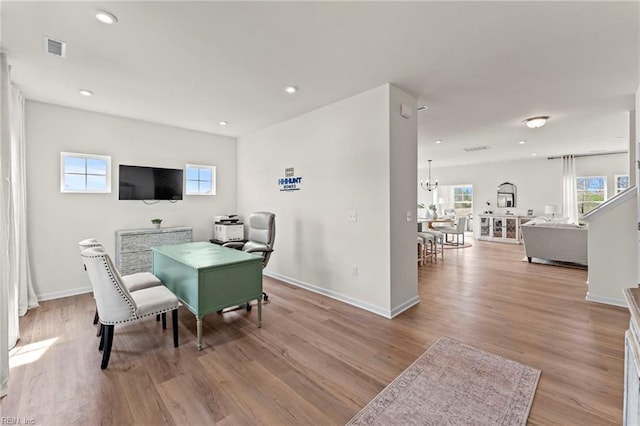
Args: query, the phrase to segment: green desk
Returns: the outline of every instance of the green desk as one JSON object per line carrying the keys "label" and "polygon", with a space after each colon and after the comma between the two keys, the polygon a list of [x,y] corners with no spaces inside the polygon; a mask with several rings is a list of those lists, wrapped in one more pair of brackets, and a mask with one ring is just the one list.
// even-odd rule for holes
{"label": "green desk", "polygon": [[257,325],[261,328],[262,300],[262,260],[259,256],[205,242],[187,243],[152,247],[153,257],[153,272],[181,301],[197,318],[197,349],[202,350],[202,318],[207,314],[254,300],[258,300],[258,318]]}

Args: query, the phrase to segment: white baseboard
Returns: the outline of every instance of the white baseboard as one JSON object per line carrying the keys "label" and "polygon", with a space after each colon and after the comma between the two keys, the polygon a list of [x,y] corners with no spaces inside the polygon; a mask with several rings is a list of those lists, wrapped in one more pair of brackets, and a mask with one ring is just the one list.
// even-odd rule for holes
{"label": "white baseboard", "polygon": [[600,303],[605,304],[622,307],[627,307],[627,302],[623,299],[617,299],[600,296],[593,296],[588,293],[587,292],[586,300],[592,302]]}
{"label": "white baseboard", "polygon": [[391,318],[393,318],[406,310],[419,303],[420,303],[420,299],[419,296],[415,296],[399,306],[391,310]]}
{"label": "white baseboard", "polygon": [[42,294],[37,296],[38,301],[43,301],[50,300],[82,294],[93,292],[91,287],[83,287],[85,288],[80,288],[58,292]]}
{"label": "white baseboard", "polygon": [[349,297],[337,292],[330,290],[299,280],[272,272],[264,271],[264,275],[268,276],[305,289],[334,299],[373,313],[389,319],[394,317],[418,303],[420,302],[419,296],[417,296],[409,300],[391,311],[377,306],[371,305],[360,300]]}

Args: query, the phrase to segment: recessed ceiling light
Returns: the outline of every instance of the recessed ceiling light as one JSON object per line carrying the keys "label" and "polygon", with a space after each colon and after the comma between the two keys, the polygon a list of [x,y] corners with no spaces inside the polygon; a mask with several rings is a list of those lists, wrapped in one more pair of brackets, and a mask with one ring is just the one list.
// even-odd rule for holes
{"label": "recessed ceiling light", "polygon": [[79,89],[79,93],[84,96],[92,96],[93,94],[93,92],[89,90],[85,89]]}
{"label": "recessed ceiling light", "polygon": [[229,123],[226,121],[219,121],[219,125],[224,126],[225,126]]}
{"label": "recessed ceiling light", "polygon": [[534,156],[537,156],[537,153],[533,153],[530,155]]}
{"label": "recessed ceiling light", "polygon": [[294,86],[288,86],[284,88],[285,92],[290,93],[288,94],[292,94],[296,92],[297,92],[298,88]]}
{"label": "recessed ceiling light", "polygon": [[114,15],[106,11],[102,10],[96,10],[95,13],[95,18],[99,21],[105,24],[111,25],[112,24],[117,23],[117,17]]}
{"label": "recessed ceiling light", "polygon": [[524,120],[523,122],[527,127],[532,128],[538,128],[544,126],[546,122],[549,118],[549,116],[538,116],[536,117],[532,117]]}
{"label": "recessed ceiling light", "polygon": [[521,145],[526,143],[526,141],[525,140],[521,140],[517,143],[520,144],[521,144]]}
{"label": "recessed ceiling light", "polygon": [[442,142],[442,140],[436,140],[435,143],[437,144],[441,144]]}

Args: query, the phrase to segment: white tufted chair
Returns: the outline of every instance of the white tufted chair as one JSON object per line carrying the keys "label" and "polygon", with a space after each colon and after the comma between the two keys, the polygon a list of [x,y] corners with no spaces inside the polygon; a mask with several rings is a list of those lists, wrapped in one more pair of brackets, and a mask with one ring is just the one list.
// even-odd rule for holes
{"label": "white tufted chair", "polygon": [[[254,253],[262,257],[263,269],[267,266],[274,246],[275,236],[275,214],[268,212],[254,212],[249,217],[249,233],[247,242],[227,242],[221,246],[238,249],[250,253]],[[263,292],[263,300],[268,300],[267,294]],[[250,310],[251,305],[247,304],[247,310]]]}
{"label": "white tufted chair", "polygon": [[172,319],[174,347],[178,347],[178,337],[177,310],[179,305],[177,297],[164,286],[151,287],[131,292],[124,285],[123,280],[106,251],[101,247],[94,247],[83,250],[81,254],[91,282],[100,316],[99,320],[102,330],[102,335],[99,348],[103,353],[101,368],[106,369],[108,365],[112,346],[115,325],[140,319],[149,316],[162,315],[164,329],[166,312],[172,311]]}
{"label": "white tufted chair", "polygon": [[[162,282],[150,272],[141,272],[128,275],[121,276],[124,285],[130,293],[131,292],[146,288],[162,285]],[[102,244],[96,238],[91,238],[80,241],[78,244],[81,252],[87,248],[98,247],[104,248]],[[97,308],[94,316],[93,325],[98,324],[99,316]],[[100,336],[100,329],[98,332],[98,336]]]}

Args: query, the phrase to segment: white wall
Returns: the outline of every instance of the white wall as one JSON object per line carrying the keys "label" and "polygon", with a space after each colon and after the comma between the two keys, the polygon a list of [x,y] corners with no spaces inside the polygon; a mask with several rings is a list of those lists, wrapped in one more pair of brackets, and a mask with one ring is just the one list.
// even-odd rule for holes
{"label": "white wall", "polygon": [[[485,202],[490,200],[493,213],[504,213],[507,209],[516,214],[526,215],[527,210],[534,209],[534,215],[544,215],[544,204],[557,204],[561,209],[562,203],[561,168],[560,160],[548,160],[544,157],[527,160],[480,164],[442,168],[432,167],[432,179],[438,179],[440,185],[450,185],[473,184],[474,213],[478,214],[486,210]],[[614,174],[628,174],[628,154],[615,154],[589,157],[580,157],[576,159],[576,175],[581,176],[607,176],[607,195],[612,197],[615,193]],[[516,209],[496,208],[497,186],[504,182],[511,182],[517,186]],[[427,206],[432,203],[433,192],[424,191],[418,186],[418,200]],[[422,167],[418,172],[418,181],[427,179],[428,170]],[[474,228],[477,232],[478,224],[474,222]]]}
{"label": "white wall", "polygon": [[588,287],[587,300],[621,306],[626,306],[623,293],[624,288],[637,286],[637,263],[638,255],[637,236],[635,227],[637,214],[637,191],[625,201],[612,205],[600,214],[589,220],[588,249],[589,268],[588,273]]}
{"label": "white wall", "polygon": [[[415,191],[408,183],[416,181],[417,177],[416,161],[417,157],[417,99],[391,85],[389,89],[390,98],[389,103],[390,138],[389,150],[390,162],[390,220],[391,242],[390,251],[391,273],[391,304],[393,316],[418,302],[416,248],[416,221],[415,207],[417,203]],[[411,107],[413,114],[410,118],[402,117],[400,113],[402,104]]]}
{"label": "white wall", "polygon": [[[403,252],[411,245],[411,259],[415,261],[415,222],[406,222],[406,211],[415,209],[415,193],[408,192],[399,196],[399,206],[392,205],[390,194],[392,190],[401,187],[411,188],[415,180],[416,148],[410,146],[410,130],[390,128],[390,103],[409,102],[390,85],[385,85],[238,139],[238,206],[241,214],[264,210],[275,212],[277,232],[274,251],[267,269],[267,273],[289,282],[353,304],[385,316],[392,316],[407,300],[396,300],[404,297],[417,302],[417,292],[404,289],[391,298],[391,286],[408,285],[416,289],[416,272],[391,273],[391,245]],[[299,191],[280,192],[276,179],[284,176],[284,168],[295,167],[295,175],[303,178]],[[397,169],[397,162],[411,155],[413,159],[405,167],[415,171],[391,179],[390,175]],[[396,158],[390,159],[390,151],[396,143],[407,150]],[[357,211],[357,222],[347,221],[347,211]],[[411,243],[401,242],[403,233],[411,229]],[[392,281],[396,277],[413,281],[408,283]],[[412,261],[408,269],[417,269],[416,262]],[[353,275],[353,265],[357,265],[357,276]],[[409,125],[416,126],[415,114]]]}
{"label": "white wall", "polygon": [[[155,124],[29,101],[26,107],[28,221],[30,252],[36,292],[42,300],[90,291],[90,285],[81,264],[77,242],[85,238],[94,237],[102,241],[109,253],[114,254],[115,230],[151,227],[150,219],[156,217],[163,218],[162,227],[181,226],[193,226],[194,241],[212,238],[212,221],[214,215],[233,213],[237,210],[237,193],[236,170],[237,156],[235,139]],[[174,203],[163,201],[154,205],[147,205],[140,201],[118,201],[118,167],[120,163],[183,169],[186,163],[211,164],[217,167],[218,189],[216,196],[184,196],[184,200]],[[76,194],[60,193],[60,155],[61,151],[106,155],[112,156],[112,194]]]}

